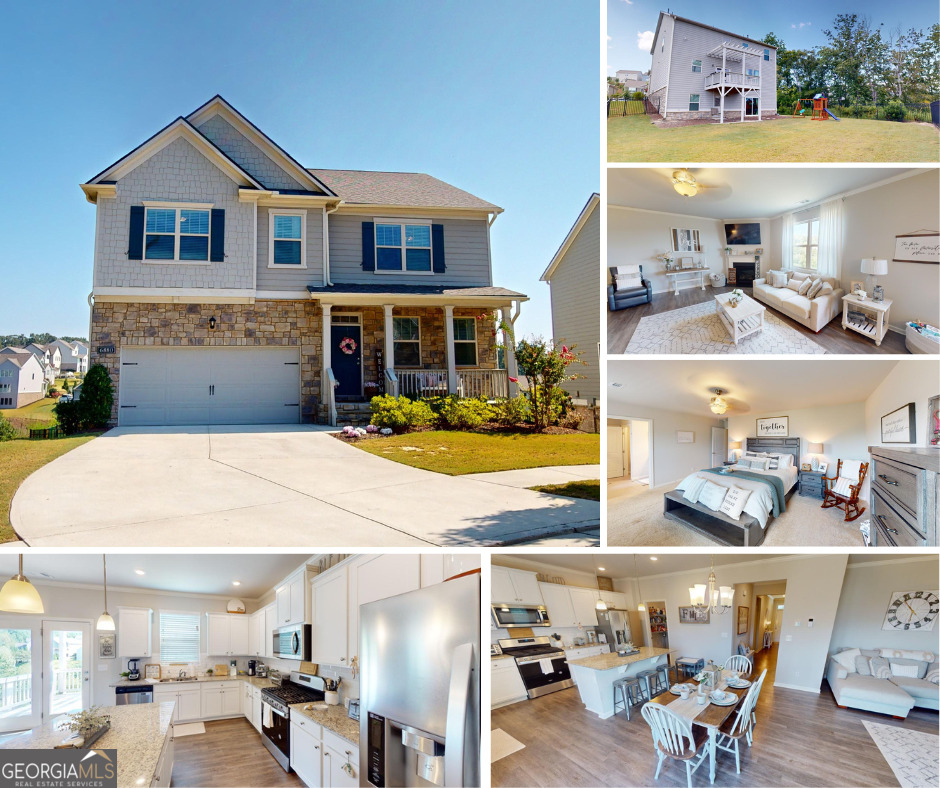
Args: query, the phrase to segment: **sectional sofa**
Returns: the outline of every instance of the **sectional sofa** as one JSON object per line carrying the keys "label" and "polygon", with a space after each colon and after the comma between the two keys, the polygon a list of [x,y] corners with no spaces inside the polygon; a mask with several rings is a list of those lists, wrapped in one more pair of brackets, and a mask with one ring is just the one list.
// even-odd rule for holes
{"label": "sectional sofa", "polygon": [[808,278],[812,280],[815,276],[789,271],[768,272],[767,276],[755,280],[753,284],[752,298],[764,303],[817,333],[842,312],[842,297],[846,294],[840,281],[834,278],[821,278],[822,283],[828,283],[832,288],[831,292],[818,295],[812,300],[787,286],[777,287],[770,285],[771,273],[780,273],[785,275],[788,283],[792,281],[802,282]]}
{"label": "sectional sofa", "polygon": [[[940,709],[940,686],[937,682],[938,665],[936,655],[925,652],[888,649],[840,649],[837,653],[830,656],[826,678],[838,705],[843,708],[855,708],[892,715],[897,718],[906,718],[913,707]],[[894,670],[915,673],[910,676],[895,675]],[[879,664],[872,666],[871,659],[877,659]],[[884,670],[887,663],[887,676]]]}

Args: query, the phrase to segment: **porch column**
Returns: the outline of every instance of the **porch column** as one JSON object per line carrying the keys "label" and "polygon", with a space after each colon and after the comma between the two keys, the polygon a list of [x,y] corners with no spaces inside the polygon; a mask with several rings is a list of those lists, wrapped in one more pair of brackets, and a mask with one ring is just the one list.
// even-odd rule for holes
{"label": "porch column", "polygon": [[725,86],[726,74],[726,60],[727,50],[723,46],[722,51],[722,70],[720,88],[721,99],[720,102],[720,123],[723,123],[724,113],[724,107],[726,90]]}
{"label": "porch column", "polygon": [[455,360],[453,317],[453,311],[454,307],[451,305],[445,305],[444,309],[445,317],[445,348],[447,372],[447,378],[448,394],[454,394],[457,392],[457,380]]}
{"label": "porch column", "polygon": [[325,403],[332,402],[332,396],[328,400],[326,389],[329,384],[329,380],[328,371],[331,367],[331,304],[321,303],[322,315],[322,363],[321,386],[321,400]]}
{"label": "porch column", "polygon": [[[503,340],[505,361],[508,378],[518,378],[518,368],[511,337],[505,328],[503,330]],[[502,321],[508,325],[511,321],[512,304],[502,307]],[[518,384],[511,381],[508,382],[508,393],[511,399],[518,395]]]}
{"label": "porch column", "polygon": [[[393,305],[387,304],[383,305],[384,315],[384,345],[385,369],[394,372],[394,347],[393,324]],[[386,392],[397,395],[397,392]]]}

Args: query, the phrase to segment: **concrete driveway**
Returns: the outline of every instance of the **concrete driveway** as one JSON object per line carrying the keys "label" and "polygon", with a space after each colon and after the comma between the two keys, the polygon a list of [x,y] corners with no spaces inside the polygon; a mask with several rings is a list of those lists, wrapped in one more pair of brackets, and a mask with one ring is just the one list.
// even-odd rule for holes
{"label": "concrete driveway", "polygon": [[[19,537],[31,546],[194,546],[217,547],[274,546],[278,547],[493,546],[599,526],[599,503],[532,492],[488,478],[451,477],[405,466],[353,448],[332,437],[326,429],[308,426],[216,426],[210,427],[116,428],[44,466],[25,481],[12,500],[11,521]],[[62,507],[63,496],[71,491],[75,505]],[[548,472],[544,484],[556,481],[557,469]]]}

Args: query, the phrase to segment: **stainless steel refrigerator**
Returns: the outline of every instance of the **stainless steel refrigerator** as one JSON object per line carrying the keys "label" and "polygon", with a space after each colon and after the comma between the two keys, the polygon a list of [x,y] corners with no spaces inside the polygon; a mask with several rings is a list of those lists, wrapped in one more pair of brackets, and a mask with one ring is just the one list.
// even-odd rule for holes
{"label": "stainless steel refrigerator", "polygon": [[480,782],[480,611],[480,574],[474,574],[361,606],[359,610],[360,628],[360,767],[362,784],[385,788],[412,786],[478,786]]}
{"label": "stainless steel refrigerator", "polygon": [[596,611],[598,623],[597,632],[605,634],[607,643],[610,645],[611,651],[615,651],[632,641],[631,627],[627,611],[621,610],[609,609],[605,611]]}

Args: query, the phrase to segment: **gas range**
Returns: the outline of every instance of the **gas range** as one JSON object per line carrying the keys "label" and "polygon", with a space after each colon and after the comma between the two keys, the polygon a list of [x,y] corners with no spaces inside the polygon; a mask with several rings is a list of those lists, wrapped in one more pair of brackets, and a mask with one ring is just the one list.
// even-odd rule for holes
{"label": "gas range", "polygon": [[286,772],[290,770],[290,705],[298,703],[310,703],[324,700],[324,680],[319,676],[292,671],[289,679],[276,686],[266,688],[261,691],[262,707],[262,742]]}
{"label": "gas range", "polygon": [[274,708],[286,714],[289,713],[289,706],[293,704],[318,702],[324,700],[324,692],[291,682],[280,685],[263,689],[261,694],[264,700]]}
{"label": "gas range", "polygon": [[547,658],[556,658],[564,655],[564,650],[558,647],[550,645],[552,640],[548,637],[543,636],[508,639],[500,639],[498,642],[504,655],[514,656],[518,665]]}
{"label": "gas range", "polygon": [[499,645],[504,654],[513,656],[529,698],[534,698],[549,693],[569,688],[574,685],[563,649],[551,645],[551,639],[545,636],[498,640]]}

